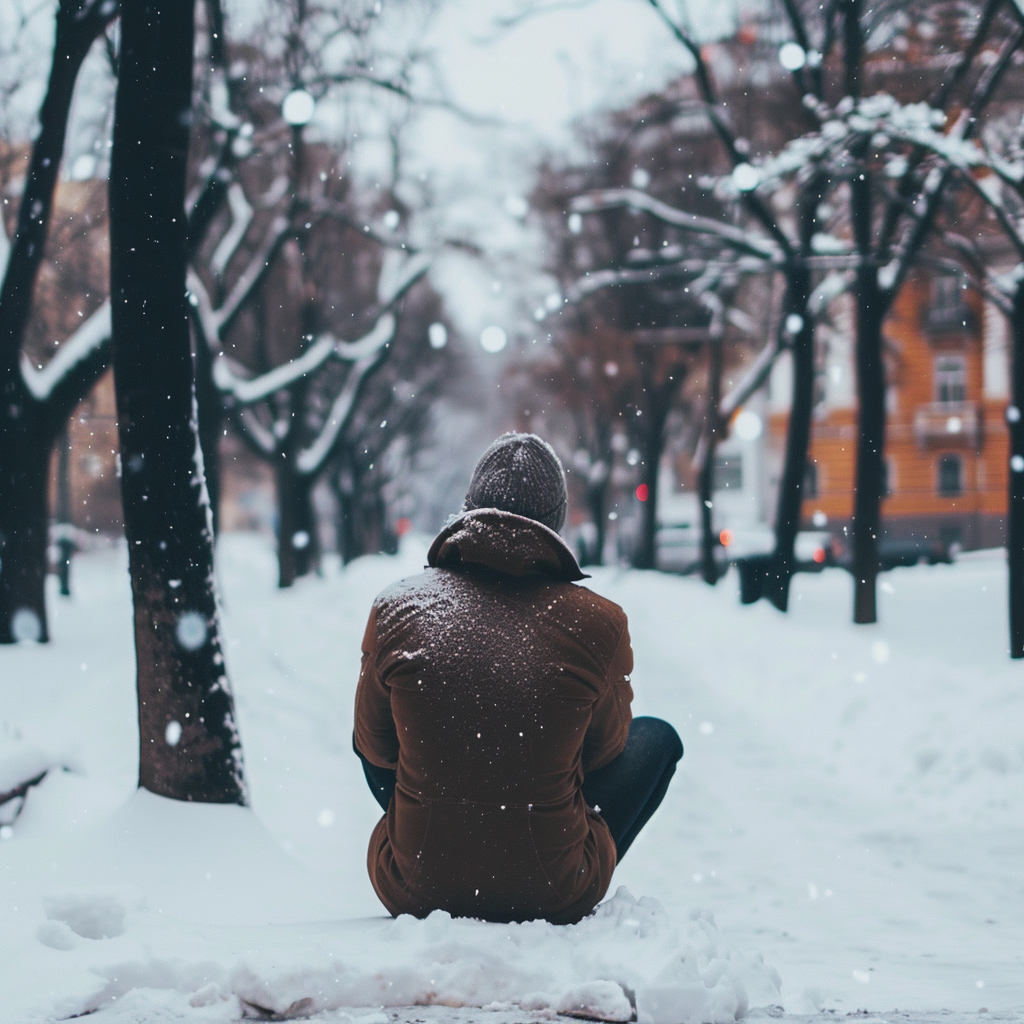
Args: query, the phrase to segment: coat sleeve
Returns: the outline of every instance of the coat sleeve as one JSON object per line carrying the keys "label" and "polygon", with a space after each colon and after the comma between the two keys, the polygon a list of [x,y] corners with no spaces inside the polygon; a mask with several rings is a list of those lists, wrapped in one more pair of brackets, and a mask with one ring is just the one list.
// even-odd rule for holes
{"label": "coat sleeve", "polygon": [[362,661],[355,702],[354,727],[354,742],[357,750],[368,761],[378,767],[394,769],[397,765],[399,746],[390,700],[390,690],[381,677],[378,666],[376,624],[376,606],[371,611],[362,643]]}
{"label": "coat sleeve", "polygon": [[616,648],[610,662],[605,686],[594,705],[590,724],[584,739],[582,754],[582,765],[584,774],[605,766],[623,750],[627,740],[632,714],[630,706],[633,696],[630,679],[633,666],[633,654],[627,625],[624,621]]}

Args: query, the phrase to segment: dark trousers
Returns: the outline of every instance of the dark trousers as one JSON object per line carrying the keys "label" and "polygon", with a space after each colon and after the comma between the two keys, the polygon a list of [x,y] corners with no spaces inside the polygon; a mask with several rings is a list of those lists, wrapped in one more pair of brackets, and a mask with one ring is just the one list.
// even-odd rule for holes
{"label": "dark trousers", "polygon": [[[618,860],[622,859],[637,835],[661,803],[683,751],[683,746],[674,728],[668,723],[654,717],[639,717],[632,720],[626,745],[622,752],[608,764],[586,775],[581,788],[587,804],[597,810],[608,825],[616,844]],[[396,771],[371,765],[357,750],[371,792],[383,810],[387,810],[396,785]]]}

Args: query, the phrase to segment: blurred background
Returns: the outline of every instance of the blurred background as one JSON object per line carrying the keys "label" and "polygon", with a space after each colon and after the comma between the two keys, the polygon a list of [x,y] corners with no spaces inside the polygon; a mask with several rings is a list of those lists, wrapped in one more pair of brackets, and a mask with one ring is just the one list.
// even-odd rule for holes
{"label": "blurred background", "polygon": [[[827,126],[861,132],[878,197],[908,218],[898,231],[870,211],[868,230],[879,267],[900,257],[937,173],[946,189],[900,275],[882,327],[887,435],[881,482],[883,567],[1004,543],[1010,451],[1005,415],[1011,388],[1012,273],[1021,258],[1005,223],[1018,208],[991,203],[1017,153],[1022,96],[1014,17],[986,2],[880,3],[863,13],[857,89],[893,101],[869,131],[848,122],[849,63],[823,5],[784,0],[564,0],[357,0],[199,3],[189,236],[200,425],[218,528],[277,534],[283,585],[318,566],[321,555],[393,551],[404,532],[434,533],[459,506],[474,460],[499,431],[533,430],[553,442],[570,476],[568,539],[583,562],[625,562],[679,572],[701,568],[701,535],[711,530],[717,563],[773,549],[795,388],[794,341],[810,317],[810,431],[799,488],[797,557],[809,566],[850,560],[857,440],[858,219]],[[21,351],[43,389],[48,366],[107,302],[107,177],[118,41],[116,18],[91,43],[74,90],[54,207]],[[51,566],[121,530],[113,386],[108,371],[83,395],[53,451],[50,482]],[[10,0],[0,17],[0,191],[5,239],[12,239],[49,73],[57,4]],[[802,316],[790,311],[786,257],[765,225],[798,240],[809,188],[816,200],[802,252],[810,294]],[[939,152],[957,117],[997,65],[999,78],[977,113],[977,155]],[[905,112],[929,102],[949,120],[917,123]],[[965,176],[938,170],[938,157],[970,167]],[[718,224],[701,235],[682,216]],[[992,24],[976,47],[972,38],[984,17]],[[616,189],[607,203],[587,199]]]}

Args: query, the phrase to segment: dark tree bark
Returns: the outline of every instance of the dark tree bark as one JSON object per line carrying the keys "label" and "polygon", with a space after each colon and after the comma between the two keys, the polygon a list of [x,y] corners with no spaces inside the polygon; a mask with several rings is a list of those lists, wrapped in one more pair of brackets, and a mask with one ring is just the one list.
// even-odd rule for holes
{"label": "dark tree bark", "polygon": [[213,540],[195,416],[195,397],[185,285],[186,251],[185,182],[191,103],[194,4],[177,0],[133,0],[124,11],[110,183],[111,281],[114,368],[122,468],[122,497],[134,603],[140,735],[140,786],[173,799],[246,804],[242,754],[222,653],[213,579]]}
{"label": "dark tree bark", "polygon": [[214,533],[219,531],[221,483],[219,446],[226,421],[224,399],[213,378],[213,357],[208,344],[201,337],[196,339],[195,350],[195,385],[199,440],[202,454]]}
{"label": "dark tree bark", "polygon": [[57,464],[56,499],[55,517],[60,531],[57,541],[58,555],[57,572],[61,596],[71,596],[70,581],[71,561],[75,546],[71,532],[73,528],[72,517],[72,501],[70,481],[70,432],[64,427],[57,442],[58,459]]}
{"label": "dark tree bark", "polygon": [[882,327],[885,310],[878,294],[876,270],[870,266],[857,273],[857,303],[856,354],[858,405],[858,442],[855,475],[853,537],[854,623],[869,624],[877,621],[876,582],[879,569],[878,540],[881,526],[880,503],[881,499],[886,420],[885,399],[885,372],[882,354]]}
{"label": "dark tree bark", "polygon": [[588,511],[595,529],[593,550],[588,550],[585,563],[589,565],[602,565],[606,534],[606,524],[607,516],[606,511],[608,488],[611,474],[606,474],[599,482],[592,483],[588,482],[586,489],[586,498]]}
{"label": "dark tree bark", "polygon": [[801,525],[803,490],[811,433],[814,381],[814,323],[807,307],[810,290],[810,275],[803,267],[791,269],[784,318],[800,317],[800,327],[792,337],[793,391],[786,440],[784,462],[777,501],[775,529],[775,547],[766,569],[763,585],[763,595],[781,611],[787,611],[789,587],[795,568],[795,541]]}
{"label": "dark tree bark", "polygon": [[701,574],[704,582],[714,586],[720,576],[715,553],[718,546],[718,539],[715,532],[713,507],[715,458],[719,433],[719,409],[721,397],[721,382],[724,358],[723,338],[719,337],[709,343],[709,358],[707,408],[704,443],[704,459],[700,468],[699,497],[701,504]]}
{"label": "dark tree bark", "polygon": [[32,408],[22,410],[19,418],[26,426],[24,434],[34,433],[34,438],[15,435],[13,451],[4,438],[0,469],[4,472],[11,497],[4,505],[0,553],[0,642],[7,643],[29,640],[47,642],[49,637],[44,592],[48,527],[48,476],[50,449],[50,435],[40,410]]}
{"label": "dark tree bark", "polygon": [[638,360],[646,402],[641,412],[643,421],[641,449],[642,463],[642,482],[647,488],[646,500],[641,504],[639,537],[633,563],[635,568],[652,569],[656,567],[656,549],[658,482],[660,462],[664,451],[666,427],[673,404],[683,382],[685,370],[681,362],[676,362],[662,375],[658,374],[658,352],[653,344],[638,350]]}
{"label": "dark tree bark", "polygon": [[1012,360],[1011,403],[1007,411],[1010,445],[1010,460],[1008,490],[1007,542],[1008,552],[1010,652],[1011,658],[1024,658],[1024,414],[1024,297],[1024,284],[1015,292],[1012,320]]}
{"label": "dark tree bark", "polygon": [[314,572],[319,567],[320,553],[317,524],[312,499],[312,491],[317,479],[295,471],[293,458],[281,458],[277,463],[276,486],[278,502],[278,538],[279,588],[290,587],[296,579]]}
{"label": "dark tree bark", "polygon": [[[849,185],[850,221],[855,245],[860,261],[857,269],[854,294],[857,316],[855,347],[858,399],[858,436],[855,479],[853,535],[854,623],[869,624],[877,621],[876,582],[879,567],[878,550],[882,473],[885,438],[885,372],[882,354],[882,328],[888,304],[879,287],[877,263],[872,257],[873,211],[873,185],[871,173],[863,162],[868,150],[868,140],[863,140],[850,150],[854,166],[861,166],[863,171],[852,175]],[[862,0],[848,0],[843,26],[846,95],[859,101],[863,53]]]}
{"label": "dark tree bark", "polygon": [[[44,593],[48,523],[47,486],[52,446],[75,404],[101,373],[106,358],[90,359],[75,369],[58,393],[41,400],[28,391],[20,369],[21,347],[31,308],[33,291],[43,257],[75,80],[90,46],[117,13],[117,4],[63,0],[57,9],[54,53],[47,90],[40,112],[40,132],[34,144],[20,204],[15,235],[0,293],[0,644],[22,639],[49,640]],[[68,404],[69,392],[74,392],[74,401]]]}

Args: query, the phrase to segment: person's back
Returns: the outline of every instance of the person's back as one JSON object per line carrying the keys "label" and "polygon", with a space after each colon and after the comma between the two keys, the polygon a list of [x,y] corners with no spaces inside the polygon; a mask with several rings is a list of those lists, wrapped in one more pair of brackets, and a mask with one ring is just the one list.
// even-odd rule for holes
{"label": "person's back", "polygon": [[558,534],[566,513],[565,478],[555,452],[536,436],[509,434],[496,441],[478,462],[462,512],[432,543],[426,572],[389,588],[375,600],[363,641],[363,663],[357,690],[354,744],[375,797],[386,812],[371,836],[367,863],[376,893],[390,912],[424,916],[435,909],[497,921],[544,918],[555,923],[575,922],[595,907],[608,889],[614,868],[661,800],[683,749],[672,726],[653,718],[630,719],[632,652],[624,613],[617,605],[575,584],[585,576]]}
{"label": "person's back", "polygon": [[615,863],[615,844],[602,818],[587,808],[580,787],[583,775],[608,763],[625,745],[629,724],[631,653],[625,616],[617,606],[570,581],[582,575],[562,540],[541,524],[500,510],[470,511],[439,536],[429,555],[433,568],[388,590],[376,600],[364,647],[367,652],[356,715],[356,746],[367,758],[397,764],[397,787],[387,815],[371,840],[370,865],[380,897],[391,912],[425,913],[434,908],[491,919],[576,920],[594,907],[607,890]]}

